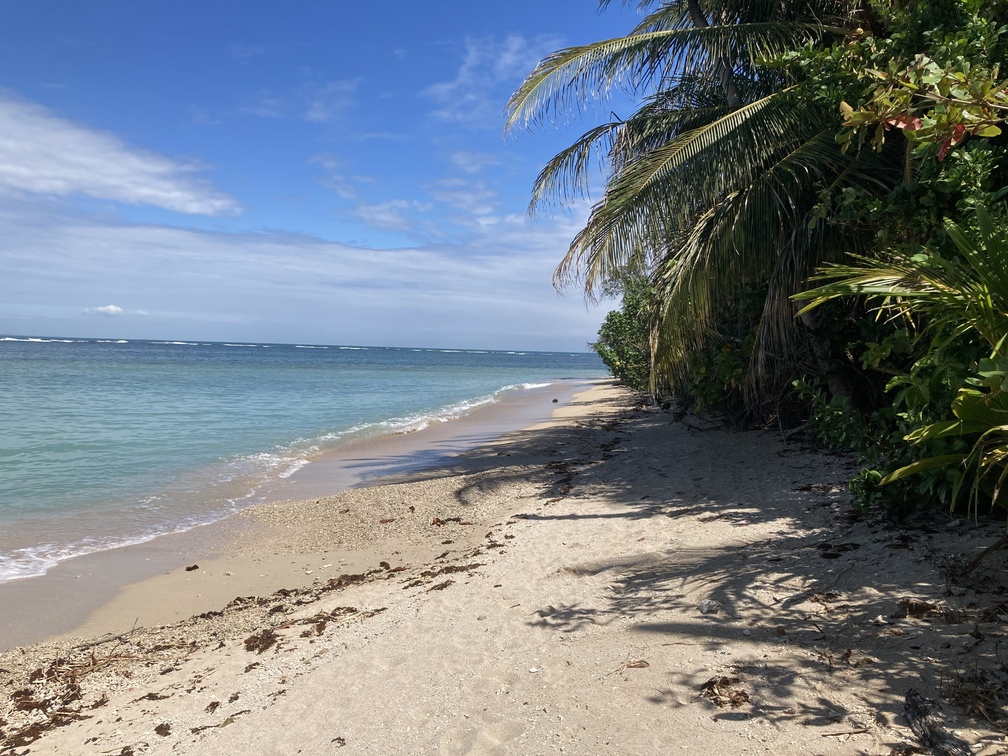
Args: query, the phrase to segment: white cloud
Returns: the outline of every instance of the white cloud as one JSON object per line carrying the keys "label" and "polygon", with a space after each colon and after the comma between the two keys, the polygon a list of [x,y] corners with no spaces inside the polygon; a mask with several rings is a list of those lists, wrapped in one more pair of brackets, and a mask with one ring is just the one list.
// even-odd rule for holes
{"label": "white cloud", "polygon": [[86,314],[95,314],[107,316],[121,316],[125,311],[120,307],[111,303],[110,305],[95,307],[90,307],[84,310]]}
{"label": "white cloud", "polygon": [[500,157],[491,153],[481,152],[457,151],[451,154],[449,158],[452,164],[464,172],[472,174],[479,173],[486,167],[499,165],[502,161]]}
{"label": "white cloud", "polygon": [[[0,333],[17,325],[16,332],[98,335],[93,322],[81,314],[89,301],[142,302],[148,317],[134,318],[140,312],[122,306],[122,317],[108,319],[108,334],[124,338],[193,338],[328,343],[461,346],[536,349],[580,349],[595,335],[602,314],[586,311],[578,295],[559,299],[551,286],[552,270],[577,227],[577,218],[530,227],[522,216],[500,216],[465,244],[433,244],[395,249],[369,249],[281,233],[233,234],[154,226],[104,224],[91,220],[0,210],[0,327]],[[31,320],[44,309],[49,321]]]}
{"label": "white cloud", "polygon": [[438,179],[425,187],[431,197],[455,210],[463,212],[467,217],[472,218],[491,215],[495,212],[497,203],[497,192],[488,188],[484,181],[473,181],[461,178]]}
{"label": "white cloud", "polygon": [[359,203],[354,209],[354,214],[365,223],[371,227],[404,232],[411,232],[415,226],[412,214],[429,212],[433,207],[430,203],[424,203],[414,200],[394,199],[388,201],[372,204],[364,202]]}
{"label": "white cloud", "polygon": [[503,103],[509,95],[544,56],[559,46],[560,42],[556,37],[540,36],[530,41],[520,35],[511,34],[501,41],[494,38],[466,38],[463,61],[452,81],[436,83],[421,91],[436,104],[433,114],[436,119],[476,126],[500,125],[502,121]]}
{"label": "white cloud", "polygon": [[195,163],[177,160],[129,146],[111,133],[81,126],[56,116],[41,106],[0,94],[0,190],[62,196],[80,195],[132,204],[147,204],[182,213],[215,216],[238,215],[241,209],[235,198],[221,192],[199,175],[203,167]]}

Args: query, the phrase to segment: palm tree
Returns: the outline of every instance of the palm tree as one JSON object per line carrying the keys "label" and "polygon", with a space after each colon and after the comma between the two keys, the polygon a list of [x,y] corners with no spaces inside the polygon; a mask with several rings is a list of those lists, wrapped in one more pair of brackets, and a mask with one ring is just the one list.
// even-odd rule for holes
{"label": "palm tree", "polygon": [[867,151],[842,154],[835,141],[840,118],[808,94],[807,83],[796,70],[777,63],[786,51],[839,39],[856,24],[857,0],[656,0],[639,4],[649,12],[628,36],[557,51],[542,61],[509,100],[506,129],[535,125],[620,85],[642,101],[631,117],[594,127],[548,163],[535,182],[531,212],[587,195],[593,155],[603,154],[607,170],[604,191],[555,272],[558,287],[580,280],[589,299],[628,270],[649,272],[656,292],[652,323],[652,382],[677,386],[688,356],[708,343],[718,314],[745,286],[756,284],[767,287],[749,383],[749,402],[757,401],[766,378],[793,356],[797,337],[789,295],[799,291],[816,266],[845,250],[860,248],[858,234],[814,222],[814,212],[824,197],[851,186],[882,192],[899,180],[899,162],[887,151],[880,155]]}

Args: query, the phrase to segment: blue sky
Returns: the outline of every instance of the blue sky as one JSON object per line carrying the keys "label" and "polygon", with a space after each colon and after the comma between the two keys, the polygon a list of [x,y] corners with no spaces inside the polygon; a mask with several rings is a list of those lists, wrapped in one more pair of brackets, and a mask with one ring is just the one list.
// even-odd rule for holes
{"label": "blue sky", "polygon": [[594,0],[387,2],[216,0],[166,2],[43,0],[5,4],[0,29],[0,333],[14,334],[578,350],[592,339],[608,306],[587,309],[579,291],[556,295],[550,277],[586,210],[530,221],[525,213],[533,179],[546,160],[596,120],[596,115],[528,133],[502,135],[503,110],[509,96],[540,58],[559,47],[625,34],[635,22],[633,11],[616,2],[600,14]]}

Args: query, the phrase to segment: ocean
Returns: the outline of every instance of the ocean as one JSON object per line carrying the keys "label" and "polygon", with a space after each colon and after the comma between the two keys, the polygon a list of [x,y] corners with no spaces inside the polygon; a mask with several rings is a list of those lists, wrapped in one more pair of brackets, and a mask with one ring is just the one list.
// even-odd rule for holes
{"label": "ocean", "polygon": [[41,574],[65,558],[134,543],[217,520],[263,499],[264,492],[321,456],[362,438],[410,432],[465,416],[473,409],[556,383],[605,377],[605,369],[595,354],[311,345],[39,338],[0,336],[0,583]]}

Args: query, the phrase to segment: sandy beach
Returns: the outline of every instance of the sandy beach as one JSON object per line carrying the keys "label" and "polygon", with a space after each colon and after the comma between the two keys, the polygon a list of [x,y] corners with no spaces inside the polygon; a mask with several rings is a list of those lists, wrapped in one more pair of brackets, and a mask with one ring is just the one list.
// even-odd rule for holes
{"label": "sandy beach", "polygon": [[962,567],[1003,533],[1003,526],[940,518],[915,527],[852,511],[844,489],[851,463],[776,432],[730,432],[692,420],[684,424],[607,381],[558,403],[552,420],[457,454],[435,469],[400,469],[383,485],[253,507],[215,528],[184,566],[172,546],[149,545],[150,576],[120,588],[55,638],[0,654],[0,754],[393,754],[910,753],[922,743],[904,716],[908,691],[935,702],[934,726],[973,753],[1005,753],[999,696],[1008,680],[998,649],[1008,620],[1004,556],[996,552],[967,575]]}

